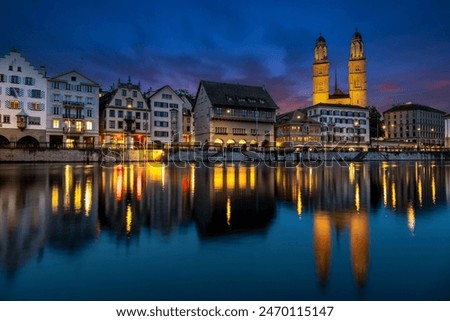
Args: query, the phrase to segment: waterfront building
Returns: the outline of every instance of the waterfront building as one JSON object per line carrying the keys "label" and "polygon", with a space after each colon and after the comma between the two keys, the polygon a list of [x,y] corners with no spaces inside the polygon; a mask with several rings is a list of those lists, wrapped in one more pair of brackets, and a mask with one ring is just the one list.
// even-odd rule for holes
{"label": "waterfront building", "polygon": [[342,104],[319,103],[315,105],[305,108],[305,112],[309,118],[322,124],[320,141],[325,144],[325,147],[329,146],[333,146],[337,143],[343,143],[350,149],[367,149],[370,142],[369,131],[369,112],[367,108],[359,106]]}
{"label": "waterfront building", "polygon": [[450,148],[450,113],[449,113],[444,116],[445,124],[445,146],[446,148]]}
{"label": "waterfront building", "polygon": [[330,64],[328,58],[328,51],[325,38],[321,35],[317,38],[314,52],[313,73],[313,105],[321,103],[340,104],[360,106],[367,106],[367,83],[366,60],[364,52],[364,43],[360,34],[357,30],[353,35],[350,47],[350,58],[348,64],[348,85],[349,91],[347,94],[337,87],[337,75],[335,75],[335,89],[333,94],[330,94]]}
{"label": "waterfront building", "polygon": [[421,148],[432,147],[439,147],[444,145],[444,134],[445,130],[444,117],[446,113],[437,109],[427,106],[408,102],[403,104],[397,105],[387,110],[383,113],[386,130],[385,133],[387,142],[394,143],[401,147]]}
{"label": "waterfront building", "polygon": [[275,130],[275,134],[277,146],[282,146],[287,144],[292,146],[303,145],[309,142],[320,142],[321,136],[321,123],[307,117],[304,110],[297,109],[296,110],[278,115],[276,119]]}
{"label": "waterfront building", "polygon": [[148,94],[147,101],[151,111],[151,126],[150,128],[151,138],[154,142],[169,143],[176,143],[182,141],[182,116],[183,118],[182,110],[184,102],[170,86],[167,85]]}
{"label": "waterfront building", "polygon": [[49,78],[48,81],[48,91],[47,128],[47,140],[50,144],[50,147],[60,146],[64,144],[65,147],[88,146],[94,146],[98,144],[99,128],[99,93],[100,87],[98,83],[92,80],[75,70],[74,70]]}
{"label": "waterfront building", "polygon": [[100,143],[116,147],[140,148],[145,146],[149,142],[150,130],[150,112],[148,108],[146,100],[143,95],[140,88],[140,84],[132,84],[130,77],[125,84],[119,81],[117,87],[113,88],[108,92],[103,94],[100,100]]}
{"label": "waterfront building", "polygon": [[192,107],[194,102],[194,98],[187,95],[179,95],[182,100],[183,100],[182,119],[182,141],[185,142],[192,142],[195,140],[194,133],[193,118],[192,111]]}
{"label": "waterfront building", "polygon": [[260,86],[253,86],[223,83],[208,81],[201,81],[199,85],[193,110],[194,115],[195,133],[195,140],[204,143],[214,143],[223,146],[239,145],[266,146],[274,142],[274,126],[278,107],[264,87]]}
{"label": "waterfront building", "polygon": [[183,136],[182,141],[185,142],[191,142],[191,138],[193,141],[193,119],[191,109],[184,107],[183,106],[182,115],[183,122],[182,126],[183,130],[182,129]]}
{"label": "waterfront building", "polygon": [[18,146],[36,146],[46,141],[47,97],[47,81],[44,66],[37,70],[16,50],[12,50],[10,53],[0,58],[0,146],[7,146],[11,144]]}

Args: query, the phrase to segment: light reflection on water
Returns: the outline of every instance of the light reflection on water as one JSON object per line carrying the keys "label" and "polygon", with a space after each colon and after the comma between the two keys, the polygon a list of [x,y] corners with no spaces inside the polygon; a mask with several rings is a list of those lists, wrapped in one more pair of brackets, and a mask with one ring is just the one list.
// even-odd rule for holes
{"label": "light reflection on water", "polygon": [[0,286],[0,299],[30,300],[186,300],[197,299],[210,300],[261,299],[272,300],[419,299],[450,299],[450,220],[448,210],[450,202],[450,164],[411,162],[398,163],[352,163],[348,166],[292,167],[238,166],[234,164],[219,164],[210,168],[187,165],[183,168],[156,164],[121,166],[106,168],[95,165],[1,164],[0,169]]}

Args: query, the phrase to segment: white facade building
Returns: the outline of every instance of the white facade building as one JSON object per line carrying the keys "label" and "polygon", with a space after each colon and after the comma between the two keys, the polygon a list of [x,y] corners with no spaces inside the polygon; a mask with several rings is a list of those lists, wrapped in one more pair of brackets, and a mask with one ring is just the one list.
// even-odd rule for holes
{"label": "white facade building", "polygon": [[16,144],[18,146],[36,146],[46,141],[46,134],[47,82],[43,68],[39,71],[34,68],[17,50],[13,50],[8,54],[0,59],[0,145]]}
{"label": "white facade building", "polygon": [[307,116],[322,124],[321,135],[321,142],[332,147],[338,143],[345,143],[345,147],[352,148],[360,148],[367,149],[370,142],[369,131],[369,111],[367,108],[353,105],[320,103],[306,108]]}
{"label": "white facade building", "polygon": [[445,124],[445,146],[446,148],[450,148],[450,114],[448,114],[444,116]]}
{"label": "white facade building", "polygon": [[183,131],[182,125],[183,123],[183,115],[182,110],[184,102],[170,86],[167,85],[150,94],[147,101],[151,111],[151,138],[154,142],[158,141],[162,143],[174,143],[182,141]]}
{"label": "white facade building", "polygon": [[48,79],[48,91],[47,128],[47,141],[50,142],[50,146],[59,146],[64,143],[65,147],[88,146],[94,146],[98,144],[99,126],[99,91],[100,87],[98,83],[91,80],[77,71],[73,70]]}

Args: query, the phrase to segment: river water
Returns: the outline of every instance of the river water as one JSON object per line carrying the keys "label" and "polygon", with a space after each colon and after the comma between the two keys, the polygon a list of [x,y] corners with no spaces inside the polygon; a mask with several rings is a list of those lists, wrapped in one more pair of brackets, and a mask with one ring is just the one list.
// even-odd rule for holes
{"label": "river water", "polygon": [[0,164],[0,300],[450,300],[450,163],[416,162],[339,164],[335,162],[316,167],[254,164],[219,164],[210,166],[190,164],[163,166],[155,163],[108,167],[74,164]]}

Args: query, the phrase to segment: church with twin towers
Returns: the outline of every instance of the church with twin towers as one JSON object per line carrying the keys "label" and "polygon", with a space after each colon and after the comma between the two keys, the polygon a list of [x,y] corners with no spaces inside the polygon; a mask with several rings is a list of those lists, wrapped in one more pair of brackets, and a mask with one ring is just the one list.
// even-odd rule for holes
{"label": "church with twin towers", "polygon": [[325,38],[321,35],[317,38],[314,52],[313,73],[313,106],[320,103],[339,104],[367,107],[367,83],[366,60],[364,53],[364,45],[362,37],[357,30],[353,35],[350,46],[350,56],[348,64],[348,87],[349,91],[347,94],[337,87],[337,79],[335,74],[335,85],[334,92],[330,94],[330,64],[328,60],[328,52]]}

